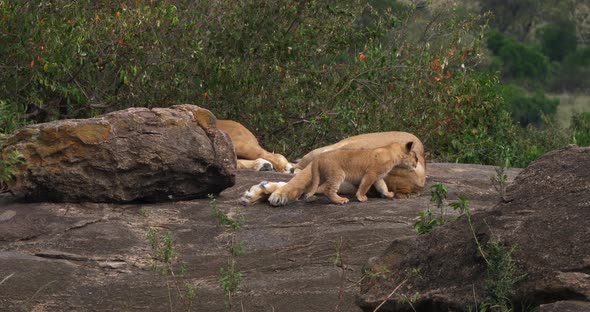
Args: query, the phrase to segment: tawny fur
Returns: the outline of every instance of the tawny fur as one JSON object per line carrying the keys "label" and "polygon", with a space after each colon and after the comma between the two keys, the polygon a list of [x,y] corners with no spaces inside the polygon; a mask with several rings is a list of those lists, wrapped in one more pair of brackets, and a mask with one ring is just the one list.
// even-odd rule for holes
{"label": "tawny fur", "polygon": [[406,144],[392,143],[382,147],[366,149],[341,149],[329,151],[316,156],[310,166],[312,174],[311,181],[306,190],[306,199],[310,199],[317,191],[321,181],[323,185],[323,192],[333,203],[344,204],[348,202],[348,198],[340,197],[337,193],[341,184],[345,181],[358,187],[356,194],[357,199],[362,202],[369,200],[365,194],[373,184],[382,196],[392,199],[395,195],[388,188],[383,179],[395,166],[400,166],[409,170],[414,170],[418,161],[415,152],[411,151],[413,142],[407,142]]}
{"label": "tawny fur", "polygon": [[[265,150],[260,146],[257,139],[249,130],[239,123],[231,120],[217,120],[217,128],[227,133],[230,137],[234,146],[235,152],[238,159],[237,166],[238,169],[270,170],[274,169],[279,172],[290,173],[292,166],[283,155],[272,153]],[[273,168],[268,168],[270,164]]]}
{"label": "tawny fur", "polygon": [[[401,143],[413,141],[412,151],[414,151],[418,162],[414,171],[395,167],[383,178],[389,190],[395,192],[395,198],[407,198],[412,194],[423,192],[426,180],[426,166],[424,156],[424,148],[422,143],[415,135],[405,132],[380,132],[352,136],[334,144],[316,149],[306,154],[296,166],[299,171],[287,184],[279,186],[273,186],[271,181],[263,189],[259,184],[252,186],[249,192],[250,197],[239,201],[243,204],[251,204],[269,199],[271,205],[280,206],[285,205],[298,199],[303,193],[311,180],[311,167],[307,165],[317,156],[324,152],[341,148],[349,149],[374,148],[396,142]],[[355,194],[358,188],[346,181],[340,185],[339,194]],[[324,193],[324,185],[319,185],[317,193]]]}

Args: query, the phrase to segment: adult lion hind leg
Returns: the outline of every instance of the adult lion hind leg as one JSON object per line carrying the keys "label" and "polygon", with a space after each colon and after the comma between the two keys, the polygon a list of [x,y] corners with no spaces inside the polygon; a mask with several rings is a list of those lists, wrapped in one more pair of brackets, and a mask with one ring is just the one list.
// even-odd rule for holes
{"label": "adult lion hind leg", "polygon": [[264,159],[260,158],[254,160],[238,159],[237,162],[237,168],[238,170],[245,169],[252,169],[258,171],[272,171],[273,169],[273,164],[268,161]]}
{"label": "adult lion hind leg", "polygon": [[[238,161],[238,169],[254,169],[259,171],[270,170],[274,170],[290,174],[292,166],[285,157],[279,154],[270,153],[261,147],[257,139],[252,132],[236,121],[228,120],[217,120],[217,127],[228,134],[232,141]],[[240,167],[240,160],[242,163]]]}
{"label": "adult lion hind leg", "polygon": [[273,167],[277,172],[286,173],[293,173],[293,164],[288,161],[283,155],[263,151],[258,157],[266,160],[271,163]]}
{"label": "adult lion hind leg", "polygon": [[260,202],[267,200],[270,195],[277,190],[283,187],[287,182],[273,182],[263,181],[253,186],[240,197],[239,203],[243,205],[251,205],[255,203]]}

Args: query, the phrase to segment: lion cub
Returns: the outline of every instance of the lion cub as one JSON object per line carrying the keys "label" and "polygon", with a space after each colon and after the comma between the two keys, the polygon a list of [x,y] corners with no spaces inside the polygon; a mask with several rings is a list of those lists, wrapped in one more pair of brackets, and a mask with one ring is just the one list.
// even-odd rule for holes
{"label": "lion cub", "polygon": [[[417,163],[417,155],[412,151],[413,141],[404,144],[394,143],[377,148],[367,149],[342,149],[325,152],[316,157],[312,163],[312,176],[310,184],[306,188],[305,198],[309,201],[317,191],[319,187],[332,202],[338,204],[345,204],[350,200],[337,195],[340,185],[345,181],[358,186],[356,197],[361,203],[368,200],[366,193],[373,184],[381,195],[388,198],[393,198],[394,193],[389,191],[387,186],[383,179],[395,166],[413,170]],[[320,181],[324,182],[320,188]]]}

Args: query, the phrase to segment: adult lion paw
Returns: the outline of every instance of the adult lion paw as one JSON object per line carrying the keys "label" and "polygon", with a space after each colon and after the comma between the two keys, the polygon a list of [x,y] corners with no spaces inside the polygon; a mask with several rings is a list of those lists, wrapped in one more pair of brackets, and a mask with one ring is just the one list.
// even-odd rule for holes
{"label": "adult lion paw", "polygon": [[408,199],[410,198],[410,194],[408,193],[395,193],[394,197],[397,199]]}
{"label": "adult lion paw", "polygon": [[248,190],[244,192],[244,193],[239,199],[239,203],[243,205],[250,205],[255,203],[264,201],[268,198],[271,193],[280,188],[287,183],[283,182],[273,182],[263,181],[253,186]]}
{"label": "adult lion paw", "polygon": [[260,171],[272,171],[273,169],[273,164],[268,161],[264,159],[260,158],[258,158],[257,160],[256,158],[256,163],[255,170]]}

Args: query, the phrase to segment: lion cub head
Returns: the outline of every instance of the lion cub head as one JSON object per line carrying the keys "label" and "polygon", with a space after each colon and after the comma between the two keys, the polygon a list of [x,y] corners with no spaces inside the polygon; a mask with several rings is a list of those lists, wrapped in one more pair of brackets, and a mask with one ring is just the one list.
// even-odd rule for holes
{"label": "lion cub head", "polygon": [[[394,167],[406,169],[410,170],[414,170],[419,162],[418,157],[415,151],[412,150],[414,142],[410,141],[405,144],[405,148],[402,148],[403,151],[399,152],[400,158],[401,156],[400,162],[396,165]],[[393,144],[390,145],[400,145],[395,143]]]}

